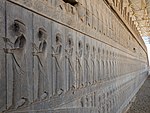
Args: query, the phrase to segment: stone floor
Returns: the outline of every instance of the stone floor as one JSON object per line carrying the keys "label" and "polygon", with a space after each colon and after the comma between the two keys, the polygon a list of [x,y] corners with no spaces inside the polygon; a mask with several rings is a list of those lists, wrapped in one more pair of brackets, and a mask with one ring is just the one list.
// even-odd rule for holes
{"label": "stone floor", "polygon": [[128,111],[126,112],[129,113],[150,113],[150,76],[145,82],[141,88],[140,89],[136,96],[135,100],[132,104]]}

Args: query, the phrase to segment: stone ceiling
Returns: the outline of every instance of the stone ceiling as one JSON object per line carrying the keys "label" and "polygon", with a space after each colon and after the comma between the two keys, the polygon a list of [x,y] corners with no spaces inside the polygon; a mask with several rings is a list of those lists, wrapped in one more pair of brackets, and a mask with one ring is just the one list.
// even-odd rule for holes
{"label": "stone ceiling", "polygon": [[127,8],[128,6],[128,11],[130,12],[130,16],[132,16],[132,18],[136,26],[142,37],[149,36],[150,36],[150,0],[127,0],[127,1],[125,0],[124,2],[124,6],[125,4]]}

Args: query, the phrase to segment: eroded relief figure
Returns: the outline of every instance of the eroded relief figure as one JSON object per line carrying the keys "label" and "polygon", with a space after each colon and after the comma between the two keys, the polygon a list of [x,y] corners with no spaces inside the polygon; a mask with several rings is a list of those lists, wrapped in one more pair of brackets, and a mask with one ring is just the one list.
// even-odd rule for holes
{"label": "eroded relief figure", "polygon": [[80,99],[81,107],[85,107],[84,105],[85,103],[84,101],[84,97],[83,97]]}
{"label": "eroded relief figure", "polygon": [[78,2],[78,0],[64,0],[66,3],[66,11],[69,13],[74,14],[72,15],[76,14],[76,8],[75,7],[77,6]]}
{"label": "eroded relief figure", "polygon": [[95,51],[95,47],[93,46],[92,50],[91,59],[92,64],[91,69],[91,78],[92,84],[96,83],[97,81],[95,77],[96,77],[95,68],[95,55],[96,55]]}
{"label": "eroded relief figure", "polygon": [[76,84],[77,88],[83,87],[81,85],[83,84],[81,83],[83,74],[82,72],[83,70],[81,62],[81,60],[83,53],[83,45],[81,41],[79,41],[78,44],[78,51],[76,53],[76,63],[77,61],[76,66]]}
{"label": "eroded relief figure", "polygon": [[56,6],[57,9],[60,10],[66,11],[65,4],[66,3],[62,0],[59,0],[55,1],[57,0],[52,0],[52,4],[55,6]]}
{"label": "eroded relief figure", "polygon": [[90,51],[90,47],[88,43],[87,42],[85,49],[85,53],[84,57],[85,63],[85,74],[86,78],[85,76],[86,80],[86,85],[87,85],[91,84],[90,73],[89,59]]}
{"label": "eroded relief figure", "polygon": [[98,1],[96,0],[91,2],[95,5],[90,6],[92,7],[92,21],[93,27],[96,31],[97,30],[98,24],[98,17],[99,19],[98,14],[98,9],[97,11],[98,7],[97,8]]}
{"label": "eroded relief figure", "polygon": [[86,107],[89,107],[89,98],[87,94],[85,98],[86,102],[85,100]]}
{"label": "eroded relief figure", "polygon": [[92,93],[91,92],[90,99],[90,103],[91,107],[94,107],[94,98]]}
{"label": "eroded relief figure", "polygon": [[109,53],[107,49],[106,56],[106,70],[107,68],[106,73],[106,78],[108,81],[109,77],[109,67],[110,69],[109,64]]}
{"label": "eroded relief figure", "polygon": [[106,67],[106,56],[105,58],[106,54],[105,56],[105,50],[103,49],[102,59],[102,63],[100,64],[102,64],[101,69],[102,67],[102,79],[105,80],[106,80],[106,69],[105,71]]}
{"label": "eroded relief figure", "polygon": [[101,67],[100,54],[100,48],[98,48],[97,59],[96,58],[97,63],[97,67],[98,65],[97,69],[98,73],[97,71],[97,78],[99,82],[101,79]]}
{"label": "eroded relief figure", "polygon": [[33,56],[37,57],[38,67],[38,87],[37,85],[38,89],[38,98],[43,100],[44,99],[47,97],[48,97],[48,93],[47,89],[48,90],[47,86],[48,82],[48,79],[46,71],[46,60],[45,62],[47,55],[47,44],[46,40],[47,38],[47,34],[45,30],[46,29],[40,28],[39,27],[38,36],[38,42],[37,44],[33,43],[34,50],[33,55]]}
{"label": "eroded relief figure", "polygon": [[87,7],[86,12],[86,21],[88,26],[91,27],[92,27],[92,11],[91,0],[90,0],[86,2]]}
{"label": "eroded relief figure", "polygon": [[86,1],[85,0],[81,0],[78,2],[77,9],[78,14],[80,21],[81,19],[81,22],[85,23],[86,21]]}
{"label": "eroded relief figure", "polygon": [[101,102],[102,98],[101,100],[101,95],[99,95],[98,98],[98,109],[101,110],[101,106],[102,106]]}
{"label": "eroded relief figure", "polygon": [[68,12],[66,10],[66,3],[62,0],[51,0],[51,2],[53,9],[56,9],[54,14],[53,12],[52,15],[57,21],[57,19],[61,21],[62,21],[66,20],[66,16],[65,18],[64,13]]}
{"label": "eroded relief figure", "polygon": [[63,82],[64,77],[63,79],[62,76],[61,77],[63,71],[62,68],[62,41],[61,34],[59,33],[57,33],[55,39],[55,45],[52,46],[52,56],[54,59],[53,58],[54,62],[54,64],[53,64],[55,69],[52,71],[54,71],[53,74],[54,79],[53,77],[54,86],[53,88],[54,94],[60,95],[64,92],[63,85],[62,87],[64,80]]}
{"label": "eroded relief figure", "polygon": [[68,84],[68,87],[67,85],[68,89],[74,89],[75,87],[75,75],[73,74],[75,74],[74,70],[75,72],[74,67],[74,63],[72,58],[73,54],[74,47],[73,49],[74,43],[71,35],[69,35],[66,42],[66,47],[65,51],[66,53],[67,65],[68,71],[67,69],[67,74],[68,82],[67,80]]}
{"label": "eroded relief figure", "polygon": [[93,93],[94,103],[94,107],[97,107],[97,96],[96,92]]}
{"label": "eroded relief figure", "polygon": [[109,60],[109,79],[111,79],[113,74],[112,71],[112,53],[110,51]]}
{"label": "eroded relief figure", "polygon": [[26,44],[26,38],[25,36],[26,28],[25,24],[18,20],[14,20],[14,22],[12,26],[10,27],[12,31],[12,39],[4,38],[4,40],[6,43],[6,48],[4,50],[8,57],[11,57],[12,66],[11,68],[13,67],[12,71],[14,72],[8,74],[13,74],[13,83],[12,102],[13,106],[10,107],[15,108],[17,108],[22,106],[28,103],[28,90],[27,83],[28,79],[26,71],[26,52],[25,48]]}

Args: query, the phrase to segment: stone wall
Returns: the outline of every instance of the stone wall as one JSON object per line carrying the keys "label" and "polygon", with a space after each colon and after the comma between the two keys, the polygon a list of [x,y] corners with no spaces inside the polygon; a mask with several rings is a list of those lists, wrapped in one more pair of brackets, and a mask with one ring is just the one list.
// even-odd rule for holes
{"label": "stone wall", "polygon": [[147,52],[145,46],[138,36],[136,32],[130,30],[131,26],[127,26],[114,10],[113,11],[107,2],[100,0],[79,0],[78,2],[74,0],[0,0],[0,32],[1,36],[0,41],[1,45],[0,54],[1,69],[0,78],[0,89],[1,93],[0,98],[0,112],[11,113],[117,113],[121,113],[129,103],[144,81],[147,76],[147,68],[148,64],[147,57]]}

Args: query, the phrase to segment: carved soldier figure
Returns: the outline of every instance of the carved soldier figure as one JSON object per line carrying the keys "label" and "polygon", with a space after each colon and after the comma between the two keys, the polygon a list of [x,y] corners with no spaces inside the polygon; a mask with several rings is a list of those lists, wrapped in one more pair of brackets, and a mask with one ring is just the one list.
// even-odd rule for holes
{"label": "carved soldier figure", "polygon": [[101,62],[101,80],[104,81],[105,79],[105,65],[104,58]]}
{"label": "carved soldier figure", "polygon": [[90,27],[92,27],[92,11],[91,0],[87,1],[86,2],[86,7],[87,5],[86,13],[86,17],[87,25]]}
{"label": "carved soldier figure", "polygon": [[89,99],[88,95],[87,94],[85,98],[86,100],[86,107],[90,107],[90,103],[88,102],[90,102]]}
{"label": "carved soldier figure", "polygon": [[85,63],[85,71],[86,81],[86,85],[91,84],[90,77],[90,69],[89,62],[90,48],[88,43],[87,42],[85,49],[85,53],[84,57]]}
{"label": "carved soldier figure", "polygon": [[25,24],[18,20],[15,20],[13,25],[11,27],[13,38],[12,42],[11,40],[7,38],[4,38],[4,40],[6,43],[6,48],[4,50],[7,55],[7,57],[12,57],[12,61],[11,62],[13,69],[13,85],[12,100],[13,106],[10,107],[15,108],[13,107],[17,108],[28,103],[28,90],[27,83],[28,79],[26,71],[26,61],[25,56],[26,58],[26,52],[25,48],[26,44],[26,38],[24,33],[26,32],[26,28]]}
{"label": "carved soldier figure", "polygon": [[77,88],[82,87],[81,85],[82,83],[81,84],[83,74],[82,76],[82,68],[81,59],[83,52],[83,46],[81,41],[79,41],[78,44],[78,51],[76,53],[76,63],[77,61],[76,66],[76,84]]}
{"label": "carved soldier figure", "polygon": [[79,18],[80,21],[81,19],[81,22],[85,23],[86,21],[86,0],[81,0],[79,3],[78,1],[77,10]]}
{"label": "carved soldier figure", "polygon": [[36,58],[37,57],[39,73],[37,74],[39,74],[38,77],[38,98],[41,99],[46,99],[44,98],[48,97],[48,93],[47,89],[48,90],[47,86],[48,82],[47,74],[44,72],[46,72],[45,68],[46,70],[46,60],[45,62],[47,55],[47,48],[46,50],[47,44],[46,40],[47,38],[47,34],[45,30],[46,29],[40,28],[39,27],[38,36],[38,44],[33,43],[33,46],[35,50],[34,50],[33,54]]}
{"label": "carved soldier figure", "polygon": [[92,48],[91,60],[92,64],[91,69],[91,73],[92,79],[91,77],[92,83],[93,84],[97,82],[97,81],[95,77],[96,77],[95,68],[95,54],[96,56],[95,51],[95,47]]}
{"label": "carved soldier figure", "polygon": [[67,80],[68,84],[68,88],[71,89],[73,88],[74,90],[75,86],[75,82],[74,73],[75,75],[74,70],[74,63],[72,58],[73,54],[73,51],[74,47],[73,49],[74,43],[71,35],[69,35],[67,39],[65,52],[66,52],[67,66],[68,67],[67,74],[68,82]]}
{"label": "carved soldier figure", "polygon": [[101,97],[101,93],[98,97],[98,107],[100,111],[102,106],[101,99],[102,101]]}
{"label": "carved soldier figure", "polygon": [[107,49],[106,54],[106,80],[110,79],[109,78],[109,53]]}
{"label": "carved soldier figure", "polygon": [[97,71],[97,78],[99,82],[101,79],[101,63],[100,59],[101,61],[100,56],[100,48],[98,48],[97,59],[96,58],[97,62],[97,69],[98,73]]}
{"label": "carved soldier figure", "polygon": [[91,104],[91,107],[94,107],[94,96],[92,92],[90,96],[91,100],[90,98],[91,103],[90,101]]}
{"label": "carved soldier figure", "polygon": [[52,75],[56,77],[53,79],[54,85],[55,83],[54,88],[54,94],[61,95],[64,91],[62,84],[64,83],[62,83],[64,78],[63,79],[61,75],[63,70],[62,69],[62,63],[61,65],[62,57],[62,40],[61,35],[62,34],[58,33],[56,35],[55,41],[55,45],[52,46],[52,52],[53,50],[52,55],[53,59],[54,57],[54,61],[55,63],[53,64],[55,68],[55,72],[52,73],[55,75]]}
{"label": "carved soldier figure", "polygon": [[82,97],[80,101],[81,105],[81,107],[85,107],[84,104],[85,104],[84,97]]}

